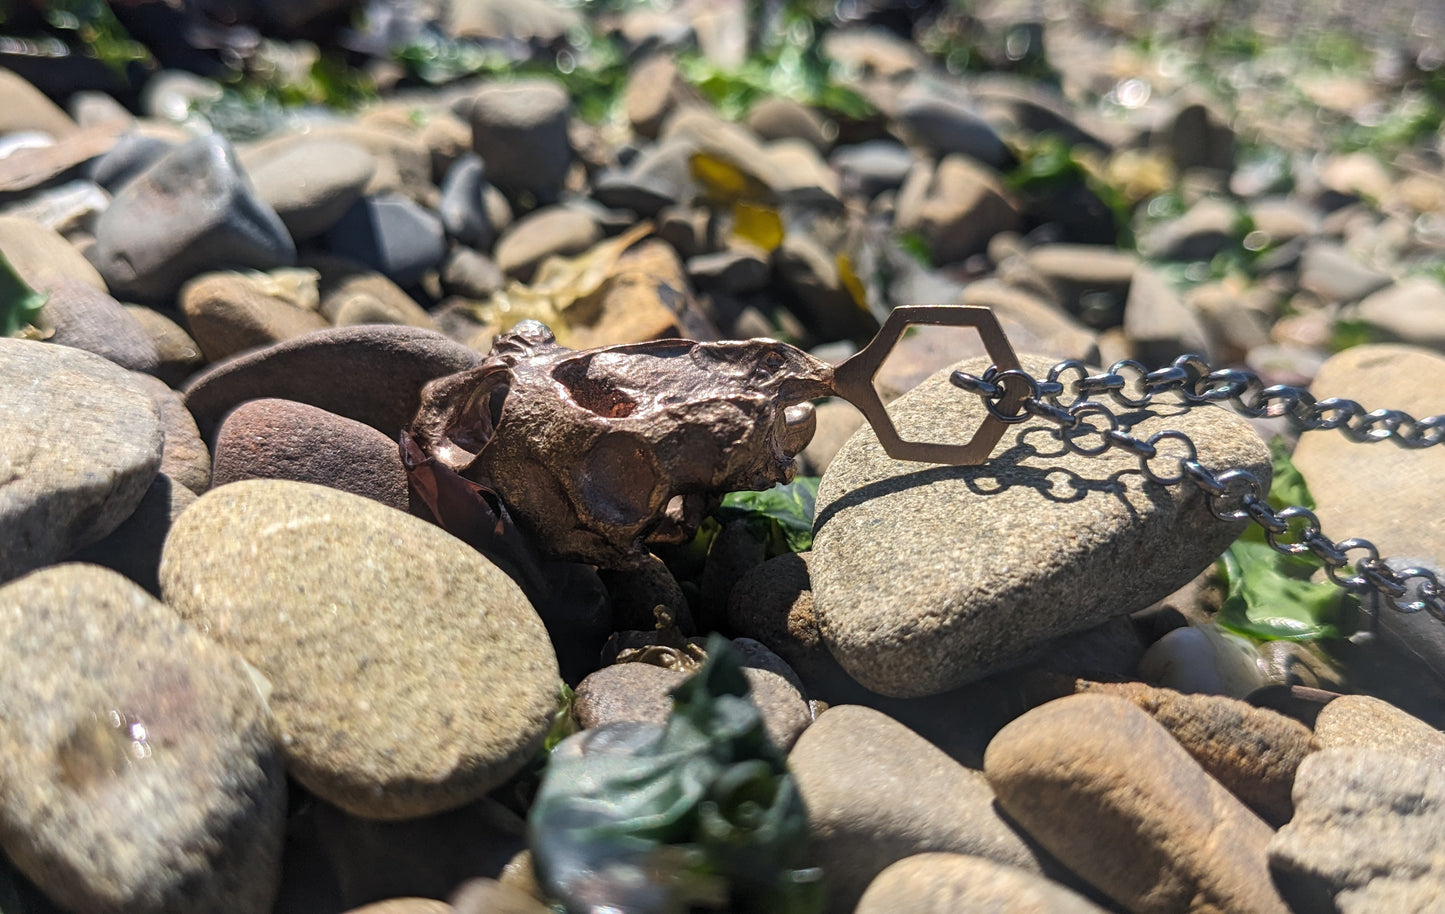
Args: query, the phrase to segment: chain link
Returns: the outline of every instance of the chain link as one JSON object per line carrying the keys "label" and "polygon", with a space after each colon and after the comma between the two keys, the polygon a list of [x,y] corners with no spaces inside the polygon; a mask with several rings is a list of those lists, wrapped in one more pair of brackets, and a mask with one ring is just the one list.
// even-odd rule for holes
{"label": "chain link", "polygon": [[[1420,567],[1392,568],[1371,542],[1357,538],[1335,541],[1323,533],[1317,515],[1301,505],[1274,510],[1259,479],[1244,469],[1229,469],[1216,473],[1200,463],[1195,443],[1183,432],[1169,429],[1142,440],[1120,429],[1119,417],[1102,398],[1126,409],[1143,409],[1162,393],[1174,392],[1188,404],[1220,403],[1249,418],[1285,418],[1301,431],[1337,429],[1356,442],[1392,441],[1406,448],[1423,448],[1445,443],[1445,414],[1418,419],[1398,410],[1381,409],[1370,412],[1351,399],[1337,398],[1318,400],[1303,388],[1286,385],[1265,386],[1253,371],[1213,368],[1199,355],[1184,355],[1165,367],[1151,371],[1135,360],[1116,361],[1105,373],[1090,374],[1084,362],[1069,359],[1054,365],[1042,381],[1024,371],[988,369],[981,378],[956,370],[949,379],[955,386],[982,397],[990,414],[1007,424],[1019,423],[1035,417],[1057,425],[1059,438],[1070,452],[1093,457],[1117,448],[1134,455],[1145,478],[1162,486],[1189,482],[1203,494],[1211,514],[1223,521],[1250,521],[1261,526],[1272,549],[1287,555],[1314,555],[1332,582],[1357,596],[1373,592],[1398,611],[1409,613],[1424,611],[1445,623],[1445,587],[1431,569]],[[1000,404],[1011,393],[1023,393],[1021,409],[1005,414]],[[1352,563],[1348,554],[1364,551],[1365,555]]]}

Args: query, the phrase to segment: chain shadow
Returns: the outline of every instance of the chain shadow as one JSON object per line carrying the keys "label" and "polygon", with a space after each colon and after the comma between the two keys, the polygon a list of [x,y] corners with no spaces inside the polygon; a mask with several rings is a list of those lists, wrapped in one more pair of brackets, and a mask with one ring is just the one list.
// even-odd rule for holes
{"label": "chain shadow", "polygon": [[[1020,487],[1033,489],[1042,500],[1058,504],[1076,503],[1095,493],[1115,498],[1136,522],[1140,511],[1127,495],[1126,477],[1144,477],[1138,467],[1124,468],[1102,477],[1087,477],[1071,468],[1060,465],[1036,466],[1026,462],[1057,460],[1070,453],[1054,426],[1034,424],[1022,428],[1015,435],[1015,443],[978,466],[929,466],[920,470],[868,483],[840,498],[818,513],[814,525],[815,533],[839,512],[873,499],[946,480],[959,480],[974,495],[989,496]],[[1164,404],[1162,410],[1159,406],[1118,414],[1120,431],[1127,431],[1145,419],[1170,417],[1186,411],[1185,407]],[[1163,486],[1144,485],[1140,494],[1154,506],[1163,500]]]}

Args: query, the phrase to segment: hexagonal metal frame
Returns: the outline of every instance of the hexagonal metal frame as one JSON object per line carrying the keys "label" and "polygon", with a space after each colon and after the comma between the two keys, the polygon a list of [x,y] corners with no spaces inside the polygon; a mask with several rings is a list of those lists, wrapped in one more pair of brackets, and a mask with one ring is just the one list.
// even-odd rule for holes
{"label": "hexagonal metal frame", "polygon": [[[990,358],[1000,371],[1019,369],[1020,364],[996,317],[989,308],[977,306],[915,305],[895,307],[868,346],[835,368],[834,391],[860,410],[872,427],[886,453],[893,459],[952,465],[977,465],[986,461],[1006,430],[1008,424],[989,414],[966,444],[954,444],[910,441],[903,439],[892,422],[873,383],[877,372],[906,329],[913,325],[957,326],[971,327],[977,331]],[[1000,400],[999,409],[1006,415],[1016,414],[1024,397],[1023,391],[1017,389]]]}

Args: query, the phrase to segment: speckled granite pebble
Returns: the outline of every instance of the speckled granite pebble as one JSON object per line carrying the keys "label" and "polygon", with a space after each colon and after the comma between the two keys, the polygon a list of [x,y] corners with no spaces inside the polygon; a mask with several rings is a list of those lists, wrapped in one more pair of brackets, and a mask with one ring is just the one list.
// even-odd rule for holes
{"label": "speckled granite pebble", "polygon": [[550,725],[559,683],[556,659],[541,620],[511,579],[474,550],[433,525],[359,496],[312,484],[280,480],[245,480],[212,490],[179,519],[166,543],[159,576],[167,603],[214,638],[234,648],[272,681],[271,707],[277,718],[290,774],[315,794],[354,814],[376,818],[406,818],[435,813],[477,799],[515,773],[537,750]]}
{"label": "speckled granite pebble", "polygon": [[69,910],[99,912],[269,912],[278,885],[286,798],[282,765],[269,712],[239,657],[203,636],[126,579],[94,565],[70,564],[47,568],[0,588],[0,807],[0,845],[17,866],[55,901]]}
{"label": "speckled granite pebble", "polygon": [[1268,857],[1274,879],[1296,911],[1337,911],[1343,914],[1374,914],[1378,912],[1432,913],[1445,907],[1445,858],[1440,849],[1441,834],[1445,832],[1445,773],[1438,762],[1373,749],[1349,747],[1324,749],[1310,756],[1301,766],[1295,785],[1296,816],[1269,841]]}
{"label": "speckled granite pebble", "polygon": [[1315,723],[1314,738],[1321,748],[1355,747],[1388,751],[1445,767],[1445,733],[1383,700],[1367,695],[1344,695],[1331,701],[1320,711]]}
{"label": "speckled granite pebble", "polygon": [[149,394],[129,373],[100,356],[69,347],[14,339],[0,339],[0,438],[0,530],[0,582],[59,559],[109,534],[132,513],[155,477],[161,462],[163,436],[157,409]]}
{"label": "speckled granite pebble", "polygon": [[[902,697],[936,694],[1000,669],[1048,638],[1080,630],[1148,605],[1191,579],[1237,536],[1241,525],[1217,522],[1194,487],[1147,485],[1133,457],[1117,449],[1095,459],[1065,453],[1042,420],[1010,427],[986,464],[974,467],[941,467],[887,458],[870,428],[859,431],[835,457],[820,485],[810,572],[821,631],[830,651],[855,679],[877,692]],[[1268,450],[1247,422],[1216,406],[1185,411],[1165,400],[1150,417],[1135,414],[1131,434],[1144,437],[1165,429],[1180,429],[1196,441],[1200,460],[1209,468],[1245,467],[1265,482],[1269,476]],[[906,439],[957,442],[983,421],[982,401],[952,387],[944,370],[892,404],[890,412]],[[1025,357],[1024,368],[1045,375],[1050,362]],[[970,360],[955,367],[978,374],[988,367],[988,360]]]}

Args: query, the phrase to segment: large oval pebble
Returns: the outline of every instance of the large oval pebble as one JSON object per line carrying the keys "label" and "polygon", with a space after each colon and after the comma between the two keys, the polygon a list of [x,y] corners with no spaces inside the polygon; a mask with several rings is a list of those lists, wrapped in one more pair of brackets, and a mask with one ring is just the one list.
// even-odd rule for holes
{"label": "large oval pebble", "polygon": [[234,648],[272,681],[271,699],[291,774],[315,794],[357,815],[378,818],[406,818],[434,813],[475,800],[513,775],[540,747],[556,706],[559,670],[545,627],[519,588],[490,561],[437,527],[363,497],[308,483],[279,480],[246,480],[214,489],[184,513],[173,528],[162,557],[161,588],[168,604],[216,639]]}
{"label": "large oval pebble", "polygon": [[233,653],[212,642],[124,577],[94,565],[70,564],[43,569],[0,588],[0,814],[0,842],[17,867],[67,910],[105,912],[264,912],[270,910],[279,882],[286,799],[284,776],[272,720],[249,672]]}
{"label": "large oval pebble", "polygon": [[430,379],[469,369],[481,361],[482,355],[434,331],[413,327],[382,325],[369,325],[321,330],[240,355],[212,366],[186,384],[185,397],[204,438],[210,440],[227,412],[247,400],[269,397],[305,403],[369,425],[392,438],[409,425],[419,406],[421,389]]}
{"label": "large oval pebble", "polygon": [[[1095,458],[1068,454],[1042,419],[1011,426],[985,465],[946,467],[893,460],[885,454],[871,429],[862,429],[839,451],[821,482],[810,571],[821,632],[833,656],[862,684],[882,694],[910,697],[941,693],[1011,664],[1050,638],[1091,627],[1110,617],[1142,608],[1179,588],[1215,559],[1241,531],[1240,524],[1216,521],[1199,490],[1189,485],[1164,486],[1146,482],[1134,457],[1117,449]],[[1245,468],[1268,485],[1268,449],[1246,421],[1216,406],[1187,410],[1163,398],[1152,411],[1119,410],[1123,429],[1142,439],[1169,428],[1186,433],[1196,444],[1201,462],[1210,469]],[[888,411],[906,439],[963,443],[985,418],[981,400],[950,385],[946,369],[895,402]],[[1024,367],[1039,377],[1047,372],[1049,362],[1024,358]],[[989,367],[985,358],[954,366],[976,375]],[[1157,469],[1175,471],[1163,457]]]}
{"label": "large oval pebble", "polygon": [[1133,704],[1115,696],[1083,694],[1065,697],[1030,711],[1004,727],[988,745],[983,768],[1003,813],[1063,864],[1131,912],[1139,914],[1214,914],[1284,914],[1287,910],[1269,878],[1265,851],[1273,831],[1200,768],[1166,730]]}
{"label": "large oval pebble", "polygon": [[0,337],[0,442],[0,562],[0,581],[8,580],[42,565],[56,561],[110,533],[132,513],[156,475],[161,461],[163,438],[158,411],[149,394],[127,371],[94,354],[63,346]]}

